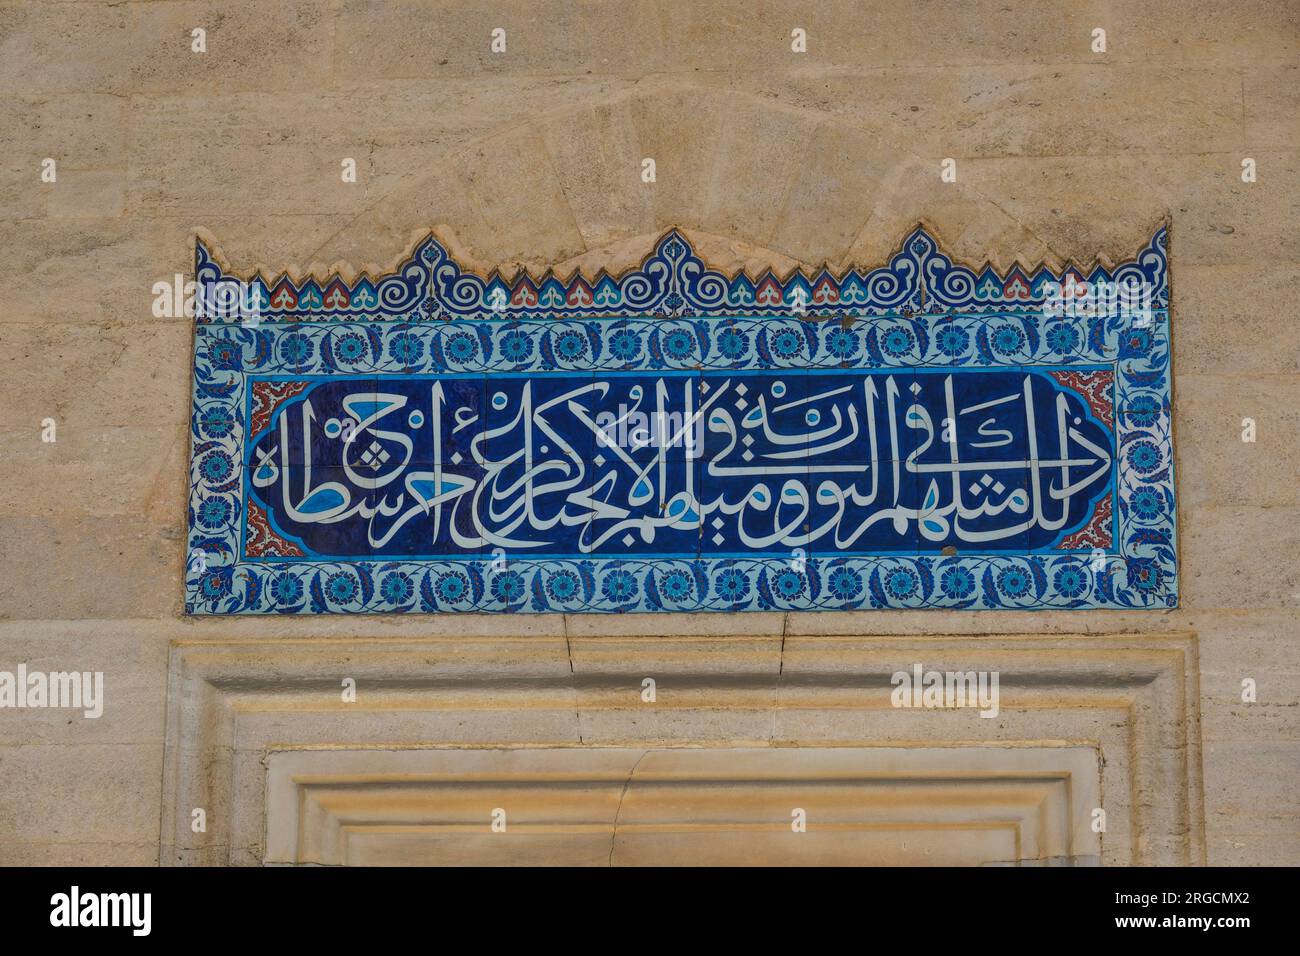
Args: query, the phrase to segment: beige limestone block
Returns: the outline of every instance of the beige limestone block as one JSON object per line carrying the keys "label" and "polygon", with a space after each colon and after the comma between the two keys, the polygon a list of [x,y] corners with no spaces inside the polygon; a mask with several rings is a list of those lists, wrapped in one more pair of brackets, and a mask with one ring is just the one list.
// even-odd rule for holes
{"label": "beige limestone block", "polygon": [[1105,5],[1092,0],[1076,3],[1061,3],[1035,10],[1035,16],[1027,16],[1023,9],[990,0],[984,0],[957,10],[946,4],[905,4],[880,26],[893,39],[893,64],[914,62],[909,51],[923,51],[924,60],[959,66],[990,63],[1097,62],[1105,58],[1090,49],[1092,28],[1105,22]]}
{"label": "beige limestone block", "polygon": [[6,843],[0,849],[0,864],[16,867],[59,866],[155,866],[158,862],[158,845],[156,839],[137,843],[93,842],[81,842],[74,844],[64,844],[38,840],[27,842],[14,840]]}
{"label": "beige limestone block", "polygon": [[[214,198],[237,192],[244,198],[233,208],[265,221],[268,212],[335,210],[361,217],[353,227],[359,250],[347,260],[356,271],[371,265],[388,270],[408,248],[412,233],[440,223],[464,227],[457,204],[465,187],[438,188],[453,154],[462,155],[479,139],[554,107],[554,97],[607,101],[617,92],[590,79],[542,86],[510,81],[487,87],[462,81],[439,83],[409,81],[383,86],[351,85],[339,93],[146,98],[137,106],[132,118],[138,161],[131,180],[132,197],[144,210],[168,213],[188,211],[200,225],[213,214]],[[267,261],[268,267],[306,269],[318,252],[313,246],[302,253]],[[340,163],[346,157],[357,161],[357,183],[342,183]],[[377,245],[384,235],[373,230],[393,230],[401,239],[393,248]],[[441,107],[450,94],[463,104],[450,112]],[[199,129],[178,142],[179,132],[197,124]],[[336,251],[320,264],[330,266],[342,256]],[[222,202],[220,213],[231,212],[231,203]],[[384,201],[389,205],[375,214],[370,211]],[[370,234],[377,242],[360,244]]]}
{"label": "beige limestone block", "polygon": [[[153,322],[140,324],[16,323],[0,326],[0,340],[5,344],[0,357],[0,429],[28,429],[48,415],[58,419],[60,427],[71,424],[84,431],[109,427],[148,429],[176,425],[187,429],[192,388],[190,362],[194,335],[184,322]],[[84,391],[93,385],[96,401],[84,402]]]}
{"label": "beige limestone block", "polygon": [[775,249],[813,266],[842,262],[850,246],[870,216],[886,173],[896,162],[897,154],[871,134],[825,122],[812,133],[806,159],[797,172],[786,198],[780,222],[771,243]]}
{"label": "beige limestone block", "polygon": [[[0,516],[23,519],[45,517],[56,523],[82,519],[92,524],[109,516],[136,522],[143,517],[168,534],[178,535],[187,493],[189,442],[187,421],[190,398],[191,332],[180,324],[153,322],[136,331],[126,326],[9,324],[0,326],[4,358],[0,363],[0,435],[7,465],[5,489],[0,495]],[[36,562],[53,539],[42,531],[30,560]],[[44,422],[54,420],[55,442],[44,442]],[[90,404],[78,398],[93,385],[98,399]],[[88,557],[75,563],[94,564]],[[178,554],[185,547],[177,538]]]}
{"label": "beige limestone block", "polygon": [[[1177,479],[1180,507],[1189,508],[1204,504],[1268,507],[1300,505],[1300,410],[1294,402],[1300,394],[1300,375],[1260,375],[1245,377],[1182,374],[1175,380],[1175,446],[1178,454]],[[1254,442],[1243,442],[1243,421],[1249,417],[1255,424]]]}
{"label": "beige limestone block", "polygon": [[[1285,672],[1275,668],[1268,668],[1251,678],[1263,683],[1257,692],[1266,696],[1252,703],[1241,701],[1241,682],[1229,680],[1217,681],[1214,690],[1227,691],[1224,697],[1211,697],[1208,692],[1202,703],[1203,740],[1228,743],[1246,749],[1267,743],[1279,743],[1300,738],[1300,698],[1290,690],[1300,678],[1300,671]],[[1241,668],[1241,675],[1248,676],[1260,669],[1247,666]],[[1277,781],[1278,786],[1289,787],[1289,780],[1283,775]]]}
{"label": "beige limestone block", "polygon": [[653,196],[656,185],[642,180],[642,161],[649,156],[638,140],[629,102],[621,101],[556,117],[542,126],[547,152],[552,159],[564,193],[586,245],[591,246],[617,239],[629,232],[649,232],[653,230]]}
{"label": "beige limestone block", "polygon": [[1242,94],[1244,117],[1244,134],[1241,146],[1242,155],[1250,155],[1250,150],[1263,149],[1293,150],[1300,141],[1300,62],[1293,56],[1289,62],[1248,62],[1242,70]]}
{"label": "beige limestone block", "polygon": [[[120,93],[209,88],[218,84],[228,89],[311,89],[324,83],[330,75],[331,29],[327,5],[309,0],[268,6],[245,0],[228,3],[203,2],[106,4],[8,4],[0,15],[0,87],[30,93],[94,91]],[[196,26],[207,30],[207,53],[193,53],[191,32]]]}
{"label": "beige limestone block", "polygon": [[[914,63],[885,69],[801,71],[793,74],[773,73],[757,78],[760,94],[787,106],[834,115],[848,125],[871,129],[915,155],[966,158],[1109,155],[1129,151],[1145,154],[1183,152],[1190,138],[1198,144],[1198,151],[1236,152],[1241,145],[1242,119],[1241,77],[1235,68],[1066,62],[1043,66],[1000,63],[945,70]],[[754,78],[712,75],[705,80],[746,97],[754,87]],[[1151,123],[1152,100],[1162,103],[1162,123]]]}
{"label": "beige limestone block", "polygon": [[1045,243],[1023,224],[962,180],[959,165],[958,182],[945,184],[940,181],[941,157],[910,158],[894,167],[881,185],[871,215],[848,252],[849,263],[868,265],[884,264],[901,246],[903,239],[920,223],[933,232],[948,253],[965,262],[992,262],[1004,269],[1016,261],[1035,263],[1049,251]]}
{"label": "beige limestone block", "polygon": [[630,106],[638,143],[645,155],[655,159],[658,178],[652,192],[656,228],[661,230],[671,227],[704,228],[703,204],[715,159],[718,136],[726,114],[726,99],[706,91],[675,86],[650,91],[634,99]]}
{"label": "beige limestone block", "polygon": [[85,322],[112,323],[145,323],[161,321],[153,317],[154,282],[174,283],[175,274],[189,275],[193,268],[193,243],[185,223],[174,220],[140,221],[125,217],[119,219],[73,220],[37,219],[0,223],[0,280],[6,295],[6,308],[0,311],[0,324]]}
{"label": "beige limestone block", "polygon": [[1250,676],[1268,689],[1262,698],[1285,706],[1297,696],[1297,691],[1286,683],[1290,674],[1300,670],[1300,625],[1288,610],[1216,611],[1189,610],[1186,614],[1186,626],[1196,629],[1200,638],[1202,694],[1206,700],[1217,699],[1225,703],[1240,702],[1241,678]]}
{"label": "beige limestone block", "polygon": [[484,250],[488,261],[515,264],[527,263],[539,269],[578,252],[586,247],[543,137],[535,126],[519,126],[476,144],[456,157],[455,168],[466,184],[469,196],[485,225],[469,232],[468,239]]}
{"label": "beige limestone block", "polygon": [[0,769],[7,782],[0,800],[0,833],[6,834],[5,842],[27,843],[32,842],[66,845],[145,842],[156,838],[160,804],[160,771],[162,764],[161,744],[124,744],[78,743],[58,745],[0,745]]}
{"label": "beige limestone block", "polygon": [[133,58],[129,48],[134,20],[130,6],[101,4],[58,5],[33,3],[16,3],[0,6],[0,88],[12,93],[89,92],[116,92],[130,87],[126,75]]}
{"label": "beige limestone block", "polygon": [[44,216],[50,192],[58,186],[41,180],[41,162],[44,157],[32,156],[26,164],[19,161],[19,157],[7,158],[0,170],[0,209],[5,220],[23,220]]}
{"label": "beige limestone block", "polygon": [[466,243],[467,236],[482,236],[484,229],[479,213],[469,195],[466,182],[454,167],[436,164],[414,183],[408,184],[377,200],[358,216],[343,223],[311,253],[311,261],[323,263],[350,263],[352,271],[368,271],[375,274],[391,269],[408,255],[418,242],[431,231],[468,267],[478,266],[486,271],[496,264],[484,265]]}
{"label": "beige limestone block", "polygon": [[166,687],[156,676],[165,669],[168,651],[167,642],[140,635],[129,626],[113,623],[83,624],[53,621],[44,626],[21,622],[0,623],[0,669],[13,674],[20,663],[25,664],[28,672],[103,674],[99,717],[85,717],[85,708],[33,708],[0,710],[0,741],[7,743],[102,746],[107,756],[115,747],[131,744],[160,744],[164,737],[160,718],[165,711]]}
{"label": "beige limestone block", "polygon": [[1279,302],[1300,282],[1300,263],[1263,259],[1254,263],[1241,265],[1177,264],[1173,277],[1172,323],[1176,382],[1188,374],[1235,375],[1250,376],[1300,372],[1300,324],[1264,303]]}
{"label": "beige limestone block", "polygon": [[[641,0],[615,4],[553,0],[524,4],[501,0],[465,7],[418,0],[379,4],[370,0],[346,0],[338,10],[335,74],[349,78],[382,79],[417,77],[490,78],[500,76],[546,76],[572,74],[639,75],[671,67],[677,58],[671,51],[657,3]],[[494,29],[505,30],[505,53],[491,51]]]}
{"label": "beige limestone block", "polygon": [[1296,865],[1291,861],[1300,860],[1300,831],[1292,830],[1284,833],[1231,830],[1216,825],[1207,829],[1208,864],[1214,866]]}
{"label": "beige limestone block", "polygon": [[1140,7],[1106,7],[1097,24],[1110,24],[1107,37],[1113,37],[1114,55],[1118,59],[1142,61],[1156,58],[1169,61],[1210,62],[1238,65],[1292,59],[1300,52],[1300,19],[1294,6],[1286,0],[1255,0],[1232,7],[1190,5],[1180,0],[1158,0]]}
{"label": "beige limestone block", "polygon": [[81,518],[89,522],[108,517],[135,518],[142,515],[171,524],[177,517],[174,505],[178,495],[187,493],[188,436],[182,427],[158,426],[132,427],[102,426],[81,430],[64,426],[57,443],[44,444],[35,428],[6,444],[9,481],[0,495],[0,515],[7,517],[46,517],[57,520]]}
{"label": "beige limestone block", "polygon": [[[178,147],[168,141],[200,117],[175,117],[171,129],[142,138],[137,162],[132,166],[128,188],[129,202],[146,213],[195,216],[212,211],[217,196],[223,196],[225,211],[246,215],[265,215],[268,210],[317,215],[360,212],[367,202],[373,174],[366,143],[303,146],[287,142],[260,144],[230,129],[220,129],[220,117],[212,118],[209,135],[200,137],[184,134],[189,146]],[[343,160],[355,160],[357,181],[343,181]]]}
{"label": "beige limestone block", "polygon": [[1300,569],[1286,556],[1300,546],[1300,510],[1293,506],[1264,507],[1254,506],[1214,505],[1182,508],[1179,513],[1181,602],[1188,606],[1220,609],[1237,608],[1292,608],[1300,606]]}
{"label": "beige limestone block", "polygon": [[1056,255],[1090,261],[1101,252],[1116,258],[1130,257],[1168,215],[1173,217],[1169,256],[1177,289],[1177,270],[1183,263],[1254,264],[1264,249],[1269,257],[1291,262],[1300,257],[1300,243],[1290,225],[1300,214],[1298,153],[1260,153],[1260,179],[1250,184],[1241,182],[1239,156],[1217,153],[1204,155],[1180,155],[1153,162],[1150,157],[1127,154],[1099,157],[969,159],[958,164],[959,183],[965,169],[967,184],[984,195],[998,197],[998,205],[1045,240]]}
{"label": "beige limestone block", "polygon": [[[744,235],[748,240],[770,245],[798,174],[806,161],[817,124],[805,116],[790,116],[768,108],[746,104],[738,104],[726,112],[716,135],[713,164],[701,197],[701,225],[709,231],[728,236]],[[751,145],[762,141],[764,148],[756,151]]]}
{"label": "beige limestone block", "polygon": [[72,168],[100,168],[125,166],[126,160],[126,100],[119,95],[70,93],[54,95],[12,96],[0,99],[0,127],[19,145],[22,155],[38,160],[49,156]]}
{"label": "beige limestone block", "polygon": [[0,617],[33,619],[148,616],[160,617],[178,614],[182,605],[182,577],[185,547],[184,512],[179,502],[174,502],[168,517],[148,518],[137,515],[86,518],[78,516],[0,518],[0,551],[6,555],[5,573],[0,580]]}
{"label": "beige limestone block", "polygon": [[1300,796],[1286,775],[1300,766],[1300,742],[1294,739],[1277,741],[1253,739],[1247,741],[1207,740],[1204,746],[1204,768],[1207,803],[1212,808],[1206,820],[1208,831],[1239,829],[1253,831],[1294,832],[1296,819],[1300,812]]}
{"label": "beige limestone block", "polygon": [[57,182],[48,194],[46,212],[50,217],[78,219],[114,218],[122,215],[126,208],[126,173],[124,169],[70,169],[65,167]]}

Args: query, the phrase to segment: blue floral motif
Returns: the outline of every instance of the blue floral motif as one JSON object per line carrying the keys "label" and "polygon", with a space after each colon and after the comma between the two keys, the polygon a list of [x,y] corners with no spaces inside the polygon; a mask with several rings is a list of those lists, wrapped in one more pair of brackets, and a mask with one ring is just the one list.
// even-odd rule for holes
{"label": "blue floral motif", "polygon": [[208,359],[213,369],[223,371],[238,371],[242,369],[242,348],[235,340],[225,337],[220,337],[211,342],[208,349]]}
{"label": "blue floral motif", "polygon": [[749,348],[748,336],[734,328],[726,328],[718,335],[718,348],[722,356],[730,360],[737,360],[746,354]]}
{"label": "blue floral motif", "polygon": [[1150,473],[1159,467],[1161,460],[1160,451],[1152,441],[1139,441],[1132,445],[1128,450],[1126,458],[1128,465],[1137,472],[1143,474]]}
{"label": "blue floral motif", "polygon": [[356,576],[350,572],[340,571],[332,574],[326,579],[325,592],[327,598],[331,603],[340,604],[347,604],[354,600],[358,592],[358,584]]}
{"label": "blue floral motif", "polygon": [[1066,597],[1075,598],[1080,596],[1088,590],[1089,580],[1087,572],[1080,563],[1068,562],[1058,566],[1054,576],[1054,583],[1057,590]]}
{"label": "blue floral motif", "polygon": [[1011,324],[1002,324],[993,328],[990,335],[991,345],[994,351],[1001,355],[1008,356],[1014,354],[1024,347],[1026,339],[1023,330]]}
{"label": "blue floral motif", "polygon": [[562,569],[548,576],[546,583],[546,591],[550,598],[560,603],[566,603],[578,597],[580,593],[581,582],[577,574],[570,570]]}
{"label": "blue floral motif", "polygon": [[920,583],[918,575],[910,569],[905,567],[896,567],[886,572],[884,579],[884,584],[887,594],[892,598],[898,600],[904,600],[916,594]]}
{"label": "blue floral motif", "polygon": [[954,325],[949,324],[942,327],[936,334],[936,344],[941,353],[949,357],[955,357],[964,354],[969,346],[970,339],[966,332]]}
{"label": "blue floral motif", "polygon": [[858,597],[863,592],[863,580],[859,573],[847,567],[842,566],[832,570],[828,578],[828,588],[838,601],[849,601]]}
{"label": "blue floral motif", "polygon": [[220,451],[212,451],[200,459],[199,468],[203,479],[214,484],[224,482],[233,476],[234,470],[234,465],[230,455]]}
{"label": "blue floral motif", "polygon": [[281,337],[279,346],[280,354],[286,364],[295,367],[306,365],[312,357],[315,351],[315,347],[310,338],[305,335],[297,333],[290,333]]}
{"label": "blue floral motif", "polygon": [[563,360],[567,362],[576,362],[586,354],[588,345],[586,337],[575,330],[568,330],[558,336],[555,343],[555,352]]}
{"label": "blue floral motif", "polygon": [[638,586],[634,577],[628,571],[617,569],[608,572],[603,578],[601,587],[602,593],[612,604],[623,604],[633,599],[638,592]]}
{"label": "blue floral motif", "polygon": [[964,600],[974,593],[976,586],[975,575],[967,568],[957,565],[946,569],[940,576],[940,590],[949,597],[958,600]]}
{"label": "blue floral motif", "polygon": [[806,589],[806,579],[803,574],[792,569],[785,569],[777,573],[773,581],[773,589],[776,595],[782,599],[788,601],[794,600],[803,595]]}
{"label": "blue floral motif", "polygon": [[416,366],[421,362],[424,352],[424,345],[419,336],[411,332],[398,332],[390,339],[388,347],[389,354],[394,361],[404,367]]}
{"label": "blue floral motif", "polygon": [[1129,507],[1135,516],[1142,521],[1154,521],[1163,515],[1165,508],[1165,504],[1163,496],[1158,489],[1152,486],[1141,486],[1134,490],[1129,500]]}
{"label": "blue floral motif", "polygon": [[629,363],[637,359],[641,350],[641,343],[640,336],[633,329],[620,329],[611,336],[609,345],[611,354],[620,362]]}
{"label": "blue floral motif", "polygon": [[1151,349],[1153,342],[1152,332],[1148,329],[1134,327],[1125,331],[1121,339],[1120,359],[1146,356]]}
{"label": "blue floral motif", "polygon": [[229,568],[215,568],[201,574],[199,580],[199,593],[205,601],[215,603],[231,593],[233,586],[233,571]]}
{"label": "blue floral motif", "polygon": [[692,576],[683,571],[674,569],[660,576],[658,584],[659,591],[667,598],[675,602],[683,602],[691,597],[694,587]]}
{"label": "blue floral motif", "polygon": [[1050,351],[1059,355],[1065,355],[1075,351],[1079,344],[1080,336],[1074,325],[1064,322],[1058,322],[1048,327],[1045,336],[1045,341]]}
{"label": "blue floral motif", "polygon": [[1155,424],[1161,413],[1160,403],[1151,395],[1142,394],[1133,398],[1123,413],[1134,426],[1145,428]]}
{"label": "blue floral motif", "polygon": [[881,347],[885,353],[894,358],[899,358],[912,352],[916,341],[911,331],[901,326],[895,326],[888,329],[881,338]]}
{"label": "blue floral motif", "polygon": [[438,598],[445,602],[454,604],[464,599],[470,593],[470,585],[467,576],[459,571],[447,571],[438,576],[435,588]]}
{"label": "blue floral motif", "polygon": [[1027,594],[1032,584],[1032,580],[1028,572],[1018,565],[1012,565],[999,572],[996,577],[997,589],[1006,596],[1012,598],[1019,598]]}
{"label": "blue floral motif", "polygon": [[714,583],[714,590],[725,600],[734,604],[739,602],[749,595],[750,587],[747,575],[738,568],[730,568],[723,571],[716,576]]}
{"label": "blue floral motif", "polygon": [[230,409],[218,405],[214,405],[203,409],[198,413],[197,418],[201,432],[206,438],[222,438],[232,433],[236,423]]}
{"label": "blue floral motif", "polygon": [[826,348],[829,354],[842,361],[846,361],[854,357],[859,350],[860,344],[857,336],[846,328],[832,328],[826,335]]}
{"label": "blue floral motif", "polygon": [[1154,559],[1131,557],[1126,562],[1129,581],[1139,590],[1145,592],[1156,592],[1160,590],[1162,584],[1163,572]]}
{"label": "blue floral motif", "polygon": [[196,519],[201,526],[211,529],[220,527],[230,520],[232,510],[229,500],[223,496],[214,496],[203,501]]}
{"label": "blue floral motif", "polygon": [[354,332],[349,332],[340,336],[335,342],[334,349],[336,358],[341,362],[347,364],[354,364],[362,360],[366,357],[368,350],[364,337]]}
{"label": "blue floral motif", "polygon": [[281,572],[272,578],[267,591],[269,597],[274,604],[285,605],[293,605],[302,599],[304,594],[304,587],[297,575],[289,572]]}
{"label": "blue floral motif", "polygon": [[803,347],[804,343],[803,337],[793,330],[786,328],[777,331],[770,339],[770,346],[774,355],[779,359],[788,360],[799,354]]}
{"label": "blue floral motif", "polygon": [[663,345],[665,353],[670,358],[674,360],[680,360],[685,358],[693,352],[695,343],[694,337],[688,332],[681,329],[670,331],[663,339]]}
{"label": "blue floral motif", "polygon": [[506,604],[510,604],[521,600],[525,593],[525,585],[521,573],[507,570],[493,576],[491,586],[491,594],[497,600]]}
{"label": "blue floral motif", "polygon": [[521,364],[531,356],[534,348],[532,338],[525,330],[515,330],[506,334],[501,341],[501,353],[506,360],[517,365]]}
{"label": "blue floral motif", "polygon": [[414,585],[409,575],[399,571],[394,571],[383,576],[380,581],[379,592],[385,602],[392,605],[402,605],[411,600],[415,592]]}
{"label": "blue floral motif", "polygon": [[479,352],[479,346],[475,337],[468,332],[460,332],[451,335],[447,339],[445,347],[446,354],[453,360],[462,365],[471,362]]}

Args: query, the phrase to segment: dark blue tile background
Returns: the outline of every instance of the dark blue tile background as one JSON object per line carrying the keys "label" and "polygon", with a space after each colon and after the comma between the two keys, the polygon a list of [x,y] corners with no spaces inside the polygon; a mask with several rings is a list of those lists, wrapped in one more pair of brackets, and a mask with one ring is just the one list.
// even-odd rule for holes
{"label": "dark blue tile background", "polygon": [[[596,538],[607,537],[596,556],[789,554],[795,546],[816,554],[936,553],[951,545],[961,552],[1019,553],[1048,547],[1087,521],[1094,500],[1110,487],[1109,473],[1068,502],[1066,521],[1057,530],[1037,527],[980,540],[983,535],[1030,518],[1010,511],[949,522],[946,536],[936,541],[921,534],[916,517],[933,482],[942,508],[953,499],[952,451],[942,434],[949,412],[945,390],[950,375],[962,470],[957,479],[966,508],[1032,489],[1024,393],[1028,381],[1041,461],[1058,457],[1057,397],[1065,396],[1067,424],[1104,448],[1113,449],[1112,434],[1090,417],[1084,400],[1037,369],[815,372],[564,373],[535,375],[368,377],[326,379],[279,406],[269,428],[253,438],[248,461],[278,463],[280,476],[268,487],[251,489],[278,531],[321,557],[486,557],[499,549],[512,556],[577,555]],[[697,410],[707,404],[696,455],[688,445],[632,447],[626,430],[610,432],[623,453],[601,442],[573,409],[600,425],[633,409],[654,413],[661,382],[675,432],[688,397]],[[357,510],[343,521],[295,522],[284,510],[281,483],[288,480],[291,502],[306,498],[306,468],[310,462],[313,488],[327,481],[343,484]],[[421,507],[389,536],[396,517],[418,506],[408,483],[428,490],[437,460],[446,475],[489,489],[444,503],[440,521]],[[618,527],[629,519],[664,515],[689,485],[697,500],[718,504],[701,527],[661,524],[648,536],[638,526]],[[903,508],[908,514],[880,518],[841,551],[832,533],[797,545],[788,541],[841,513],[838,526],[845,537],[884,508]],[[475,538],[477,522],[516,544],[459,545],[451,530]],[[630,511],[627,516],[598,515],[571,497],[577,491]],[[873,499],[838,506],[829,484]],[[725,513],[752,494],[765,495],[772,504]],[[643,479],[653,492],[645,504],[630,505],[628,497]],[[1061,468],[1041,469],[1041,493],[1061,481]],[[393,405],[383,416],[361,425],[375,401]],[[311,404],[309,463],[303,438],[303,409]],[[896,443],[891,438],[888,396],[893,380]],[[280,418],[289,415],[289,442],[282,450]],[[868,440],[869,411],[875,411],[876,448]],[[1050,520],[1062,505],[1049,500],[1041,507]],[[787,541],[762,543],[783,527]],[[927,414],[934,439],[923,450]],[[384,483],[367,489],[352,476]],[[1086,454],[1076,442],[1069,443],[1072,457]],[[729,447],[726,428],[734,429],[737,441]]]}

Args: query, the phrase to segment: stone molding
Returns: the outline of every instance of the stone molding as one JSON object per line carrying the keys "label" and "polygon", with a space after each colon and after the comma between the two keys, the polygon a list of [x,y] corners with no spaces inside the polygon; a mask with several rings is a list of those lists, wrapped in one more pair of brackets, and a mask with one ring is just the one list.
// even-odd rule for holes
{"label": "stone molding", "polygon": [[[813,778],[848,752],[897,748],[900,761],[922,761],[949,788],[961,772],[994,777],[1022,750],[1036,755],[1036,771],[1086,777],[1071,761],[1086,751],[1099,769],[1096,789],[1108,823],[1095,854],[1081,842],[1044,841],[1020,862],[1099,857],[1103,864],[1197,865],[1205,861],[1196,638],[1189,632],[1165,634],[825,637],[650,637],[359,639],[176,642],[171,651],[161,844],[164,864],[259,864],[267,862],[347,862],[346,844],[328,836],[345,819],[317,781],[352,770],[357,800],[382,801],[395,767],[412,760],[448,774],[505,752],[542,751],[578,772],[616,781],[653,813],[654,798],[628,768],[695,760],[678,749],[714,748],[723,771],[753,758],[775,773],[789,760],[814,760]],[[920,662],[928,670],[999,670],[1002,711],[989,720],[970,710],[906,710],[890,706],[890,675]],[[584,822],[610,842],[613,824],[596,798]],[[1033,781],[1012,802],[1060,806]],[[302,808],[284,815],[285,781],[295,777]],[[207,832],[191,832],[191,809],[206,809]],[[343,677],[357,680],[356,703],[340,700]],[[394,825],[381,814],[362,815],[362,829]],[[640,700],[644,677],[656,680],[656,703]],[[440,790],[436,775],[415,787],[429,800]],[[729,823],[755,822],[753,799]],[[1070,806],[1075,829],[1092,807]],[[629,857],[651,859],[659,849],[643,847]],[[993,844],[986,862],[1008,862]],[[309,852],[285,849],[287,833]],[[787,748],[794,756],[749,756]],[[359,857],[380,852],[372,841]]]}

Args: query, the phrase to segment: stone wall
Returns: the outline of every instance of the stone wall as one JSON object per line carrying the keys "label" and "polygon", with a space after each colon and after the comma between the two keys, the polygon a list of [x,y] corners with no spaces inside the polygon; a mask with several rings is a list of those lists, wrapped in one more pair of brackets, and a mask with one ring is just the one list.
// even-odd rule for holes
{"label": "stone wall", "polygon": [[[0,711],[0,864],[156,862],[169,783],[163,772],[172,642],[433,638],[524,639],[575,674],[574,642],[694,635],[704,643],[738,634],[780,643],[850,636],[1091,634],[1194,635],[1200,701],[1181,719],[1201,740],[1204,805],[1204,858],[1214,864],[1300,864],[1300,626],[1300,450],[1300,326],[1287,291],[1300,276],[1300,12],[1293,2],[1153,3],[704,2],[693,0],[610,2],[183,2],[5,2],[0,8],[0,471],[0,668],[105,671],[108,705],[98,721],[59,711]],[[921,220],[960,258],[1008,264],[1130,256],[1162,221],[1169,220],[1183,606],[1170,612],[1056,614],[911,612],[735,616],[187,620],[181,615],[192,335],[186,318],[155,318],[153,284],[191,270],[194,234],[205,231],[237,270],[391,267],[430,226],[473,264],[613,268],[638,259],[665,227],[685,227],[699,251],[722,268],[879,261]],[[807,30],[807,53],[791,52],[793,28]],[[957,182],[940,181],[942,159],[956,159]],[[1107,53],[1091,52],[1093,28],[1106,29]],[[1258,682],[1258,702],[1240,701],[1245,677]],[[42,159],[56,159],[57,182],[42,183]],[[193,28],[206,29],[206,53],[191,51]],[[1257,441],[1240,440],[1244,417],[1256,420]],[[489,50],[496,27],[506,30],[506,53]],[[357,182],[341,181],[343,159],[356,160]],[[641,181],[642,159],[656,160],[656,182]],[[1257,162],[1257,182],[1241,181],[1245,157]],[[45,418],[57,422],[57,442],[41,442]],[[665,722],[651,738],[672,743],[678,732]],[[913,737],[952,733],[927,723]]]}

